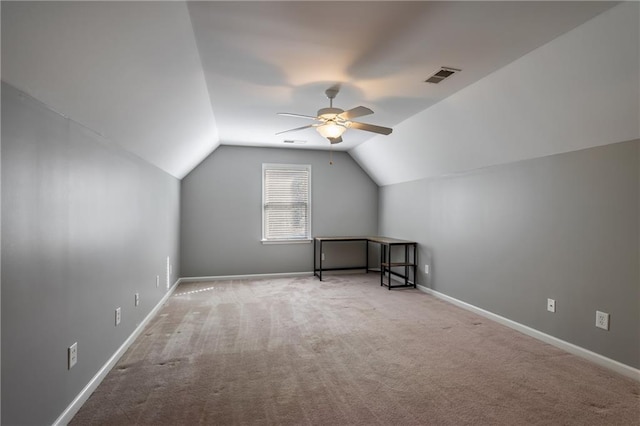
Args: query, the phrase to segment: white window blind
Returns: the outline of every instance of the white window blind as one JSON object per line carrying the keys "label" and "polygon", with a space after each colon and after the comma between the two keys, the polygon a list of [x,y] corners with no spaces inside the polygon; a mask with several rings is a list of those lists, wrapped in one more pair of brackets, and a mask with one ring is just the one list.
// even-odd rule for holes
{"label": "white window blind", "polygon": [[301,240],[309,240],[311,235],[310,226],[310,189],[311,165],[289,165],[263,164],[263,240],[268,241]]}

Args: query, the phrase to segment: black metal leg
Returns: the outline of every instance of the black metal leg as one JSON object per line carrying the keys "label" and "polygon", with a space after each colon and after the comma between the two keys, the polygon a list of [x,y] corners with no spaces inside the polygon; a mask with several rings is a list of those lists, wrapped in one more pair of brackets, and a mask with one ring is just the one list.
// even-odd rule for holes
{"label": "black metal leg", "polygon": [[[408,262],[408,249],[409,249],[408,245],[404,245],[405,249],[404,260],[405,264]],[[408,265],[405,265],[405,272],[404,270],[405,280],[405,286],[408,285]]]}
{"label": "black metal leg", "polygon": [[393,246],[389,245],[389,247],[386,253],[387,257],[387,265],[389,265],[389,277],[387,278],[388,282],[387,280],[388,285],[387,286],[387,290],[391,291],[391,247]]}
{"label": "black metal leg", "polygon": [[417,286],[417,246],[414,245],[414,262],[413,260],[414,268],[414,288],[418,287]]}
{"label": "black metal leg", "polygon": [[320,248],[319,271],[319,278],[321,282],[322,280],[322,266],[323,258],[322,260],[323,254],[323,243],[321,239],[320,244]]}
{"label": "black metal leg", "polygon": [[383,265],[384,261],[384,247],[385,247],[382,243],[380,246],[380,285],[383,286],[383,282],[384,272],[385,270]]}
{"label": "black metal leg", "polygon": [[366,273],[370,272],[369,271],[369,240],[365,241],[366,248],[365,253],[366,251]]}

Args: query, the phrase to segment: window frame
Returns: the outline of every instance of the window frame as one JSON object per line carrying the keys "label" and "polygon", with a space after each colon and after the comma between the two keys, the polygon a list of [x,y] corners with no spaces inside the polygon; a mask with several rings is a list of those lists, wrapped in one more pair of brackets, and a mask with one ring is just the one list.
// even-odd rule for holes
{"label": "window frame", "polygon": [[[285,244],[308,243],[312,242],[312,169],[311,164],[295,164],[273,163],[262,163],[262,204],[261,208],[262,212],[262,235],[261,242],[264,244]],[[306,236],[299,238],[290,238],[266,239],[266,232],[266,176],[267,170],[286,170],[307,171],[308,175],[308,179],[307,186],[308,190],[307,195],[307,219]]]}

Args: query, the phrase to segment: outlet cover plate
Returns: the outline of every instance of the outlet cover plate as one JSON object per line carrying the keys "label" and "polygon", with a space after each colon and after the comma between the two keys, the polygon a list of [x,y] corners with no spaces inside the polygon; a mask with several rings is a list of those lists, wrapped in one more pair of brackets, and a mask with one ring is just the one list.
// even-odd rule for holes
{"label": "outlet cover plate", "polygon": [[68,349],[68,369],[70,369],[77,364],[77,342],[73,343]]}
{"label": "outlet cover plate", "polygon": [[556,301],[553,299],[549,299],[551,298],[547,299],[547,311],[555,313],[556,311]]}
{"label": "outlet cover plate", "polygon": [[139,293],[135,293],[135,302],[134,302],[136,307],[139,306],[140,298]]}
{"label": "outlet cover plate", "polygon": [[120,324],[121,320],[121,309],[119,306],[115,311],[115,325],[117,326]]}
{"label": "outlet cover plate", "polygon": [[596,327],[609,331],[609,314],[604,312],[598,311],[596,311]]}

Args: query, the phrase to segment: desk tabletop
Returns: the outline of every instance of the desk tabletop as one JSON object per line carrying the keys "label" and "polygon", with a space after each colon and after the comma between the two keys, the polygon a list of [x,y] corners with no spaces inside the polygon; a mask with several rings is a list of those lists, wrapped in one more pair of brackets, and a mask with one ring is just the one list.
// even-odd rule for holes
{"label": "desk tabletop", "polygon": [[394,244],[409,245],[418,244],[414,241],[412,241],[399,239],[381,236],[317,236],[313,239],[320,241],[369,241],[384,244]]}

